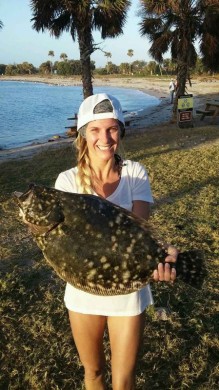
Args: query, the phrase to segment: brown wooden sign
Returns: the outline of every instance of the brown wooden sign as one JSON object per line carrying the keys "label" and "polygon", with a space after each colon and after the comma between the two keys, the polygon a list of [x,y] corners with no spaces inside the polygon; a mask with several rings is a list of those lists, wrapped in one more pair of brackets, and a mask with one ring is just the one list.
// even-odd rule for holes
{"label": "brown wooden sign", "polygon": [[179,121],[182,122],[188,121],[192,121],[192,111],[182,111],[180,112],[179,113]]}

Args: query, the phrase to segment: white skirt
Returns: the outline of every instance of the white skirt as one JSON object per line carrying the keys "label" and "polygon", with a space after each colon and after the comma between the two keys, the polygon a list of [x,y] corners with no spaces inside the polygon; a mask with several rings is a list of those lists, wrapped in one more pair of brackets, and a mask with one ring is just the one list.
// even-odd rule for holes
{"label": "white skirt", "polygon": [[112,296],[104,296],[94,295],[83,291],[78,289],[67,283],[65,291],[64,301],[66,306],[68,310],[84,314],[100,315],[107,316],[133,316],[138,315],[144,311],[147,306],[154,304],[153,298],[151,290],[150,285],[148,285],[140,290],[129,294]]}

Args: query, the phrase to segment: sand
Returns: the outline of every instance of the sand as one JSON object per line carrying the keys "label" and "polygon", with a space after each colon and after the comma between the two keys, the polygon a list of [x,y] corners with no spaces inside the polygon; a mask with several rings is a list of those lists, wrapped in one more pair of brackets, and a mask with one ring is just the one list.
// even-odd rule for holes
{"label": "sand", "polygon": [[[163,124],[171,123],[173,105],[169,102],[169,94],[168,89],[170,78],[162,79],[158,77],[154,78],[114,77],[110,76],[108,77],[94,78],[93,86],[104,86],[130,88],[136,89],[157,97],[160,101],[159,106],[154,107],[141,111],[140,115],[133,114],[130,118],[130,124],[126,128],[126,135],[138,132],[146,131],[157,125],[161,126]],[[194,78],[192,81],[192,86],[187,85],[187,92],[193,95],[194,104],[193,119],[198,126],[200,121],[196,114],[196,109],[204,109],[207,100],[219,100],[219,80],[214,77],[210,77],[202,78]],[[64,144],[72,142],[72,138],[59,138],[59,139],[48,142],[11,149],[4,150],[0,151],[0,162],[12,159],[19,159],[32,157],[32,155],[48,148],[55,148],[60,147]],[[1,80],[22,81],[39,82],[60,85],[67,85],[72,86],[81,85],[80,77],[75,77],[67,78],[55,76],[42,77],[38,76],[10,76],[12,77],[1,76]],[[209,123],[209,118],[206,118],[201,124]],[[219,124],[218,117],[216,124]]]}

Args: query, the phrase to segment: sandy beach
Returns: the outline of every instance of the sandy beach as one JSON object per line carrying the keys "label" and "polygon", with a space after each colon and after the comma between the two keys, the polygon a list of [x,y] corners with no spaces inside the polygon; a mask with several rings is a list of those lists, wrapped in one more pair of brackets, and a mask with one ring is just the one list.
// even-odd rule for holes
{"label": "sandy beach", "polygon": [[[168,90],[170,77],[165,78],[150,78],[116,77],[107,76],[99,78],[94,78],[93,83],[94,86],[104,86],[128,88],[136,89],[161,99],[159,106],[153,107],[142,111],[140,115],[130,117],[130,123],[126,130],[126,134],[132,134],[138,132],[145,132],[157,125],[161,126],[164,124],[171,124],[172,110],[172,106],[169,101],[169,94]],[[209,76],[205,78],[197,77],[192,80],[192,86],[187,85],[187,92],[193,95],[194,103],[194,107],[193,114],[195,125],[200,125],[200,120],[196,115],[196,109],[204,109],[206,101],[210,99],[219,100],[219,80]],[[23,158],[28,158],[42,150],[49,148],[53,148],[60,147],[64,144],[72,142],[72,138],[60,138],[51,142],[47,142],[43,144],[31,145],[23,147],[0,151],[0,162],[10,159]],[[1,76],[1,80],[20,81],[38,82],[59,85],[78,86],[82,85],[79,77],[66,78],[58,76],[50,76],[46,77],[34,76],[10,76],[12,77]],[[210,123],[207,117],[201,124]],[[219,124],[218,117],[216,124]]]}

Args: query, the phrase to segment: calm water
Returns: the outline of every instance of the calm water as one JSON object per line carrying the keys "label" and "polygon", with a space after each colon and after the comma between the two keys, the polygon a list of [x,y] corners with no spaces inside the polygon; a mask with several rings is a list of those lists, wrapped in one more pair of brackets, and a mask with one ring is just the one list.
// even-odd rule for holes
{"label": "calm water", "polygon": [[[79,106],[83,99],[82,88],[75,86],[57,86],[40,83],[5,81],[0,81],[0,149],[8,149],[44,141],[55,135],[64,135],[66,130],[64,126],[68,126],[73,123],[67,120],[68,117],[72,117],[78,110]],[[101,87],[96,87],[93,92],[107,92],[117,97],[120,101],[124,111],[133,112],[137,112],[151,106],[155,106],[159,104],[159,99],[156,98],[137,90],[123,88]]]}

